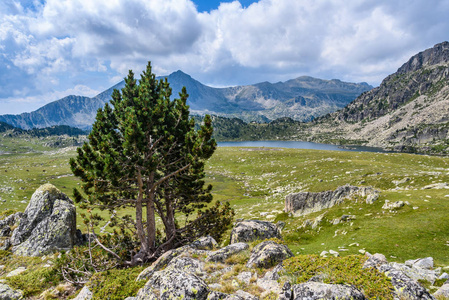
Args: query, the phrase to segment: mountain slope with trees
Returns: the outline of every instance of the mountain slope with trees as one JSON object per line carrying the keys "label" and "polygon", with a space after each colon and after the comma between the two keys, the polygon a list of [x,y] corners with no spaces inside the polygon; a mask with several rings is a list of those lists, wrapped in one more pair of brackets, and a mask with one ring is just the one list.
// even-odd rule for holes
{"label": "mountain slope with trees", "polygon": [[380,86],[364,93],[343,109],[315,120],[301,130],[301,139],[335,143],[358,144],[386,148],[398,151],[421,152],[432,152],[445,153],[449,152],[449,42],[443,42],[413,56],[393,74],[390,75],[383,80]]}

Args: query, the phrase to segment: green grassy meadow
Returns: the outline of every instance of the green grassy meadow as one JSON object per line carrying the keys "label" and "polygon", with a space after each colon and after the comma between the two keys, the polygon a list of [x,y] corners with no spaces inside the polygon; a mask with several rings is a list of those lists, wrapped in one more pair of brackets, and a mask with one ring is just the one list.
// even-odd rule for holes
{"label": "green grassy meadow", "polygon": [[[383,253],[389,260],[402,262],[409,259],[431,256],[435,259],[436,265],[444,266],[449,265],[449,224],[447,216],[449,211],[449,189],[423,189],[426,185],[449,182],[449,158],[443,157],[394,153],[378,153],[269,148],[218,148],[206,166],[207,182],[213,185],[214,199],[221,201],[229,201],[236,211],[236,218],[266,220],[275,222],[280,220],[286,223],[282,233],[288,245],[295,254],[319,254],[324,250],[337,250],[341,255],[358,254],[361,248],[371,253]],[[24,141],[0,138],[0,152],[11,152],[0,156],[0,210],[9,209],[24,210],[32,194],[41,184],[50,182],[71,197],[73,189],[79,182],[71,173],[68,163],[69,158],[75,155],[75,147],[54,149],[34,140]],[[292,192],[307,191],[317,192],[334,189],[345,184],[361,186],[372,186],[381,191],[379,199],[372,205],[354,199],[329,209],[302,217],[291,217],[283,212],[285,196]],[[392,202],[401,200],[410,203],[399,209],[390,211],[381,209],[386,199]],[[323,220],[316,228],[301,225],[308,219],[313,219],[321,215]],[[354,215],[355,219],[335,225],[329,222],[344,215]],[[80,220],[77,225],[83,230]]]}

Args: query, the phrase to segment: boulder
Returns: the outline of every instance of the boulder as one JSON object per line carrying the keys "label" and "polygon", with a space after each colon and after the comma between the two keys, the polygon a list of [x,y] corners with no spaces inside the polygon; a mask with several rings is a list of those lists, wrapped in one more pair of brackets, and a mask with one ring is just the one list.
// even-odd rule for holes
{"label": "boulder", "polygon": [[13,289],[9,286],[7,284],[1,283],[0,284],[0,300],[11,300],[22,299],[23,295],[22,291]]}
{"label": "boulder", "polygon": [[361,187],[347,185],[338,187],[335,191],[327,191],[315,193],[309,192],[303,192],[290,194],[286,196],[285,203],[285,212],[291,212],[296,216],[301,216],[326,209],[341,203],[346,199],[352,198],[358,196],[365,198],[365,202],[370,204],[377,200],[379,196],[379,192],[371,187]]}
{"label": "boulder", "polygon": [[208,257],[207,256],[206,261],[215,262],[225,262],[226,259],[233,255],[243,251],[249,248],[249,245],[245,243],[241,242],[239,243],[235,243],[227,246],[216,251],[210,253]]}
{"label": "boulder", "polygon": [[432,257],[429,257],[425,258],[421,258],[413,260],[407,260],[405,263],[406,266],[412,267],[417,267],[430,270],[434,268],[434,262]]}
{"label": "boulder", "polygon": [[286,281],[283,286],[279,295],[278,300],[291,300],[293,296],[292,286],[291,285],[289,281]]}
{"label": "boulder", "polygon": [[206,300],[209,293],[208,285],[201,279],[194,274],[173,268],[168,268],[164,270],[155,272],[148,282],[146,283],[145,287],[140,290],[137,295],[137,300],[158,299],[202,299]]}
{"label": "boulder", "polygon": [[449,283],[446,283],[444,284],[432,295],[438,298],[439,297],[443,298],[441,299],[449,298]]}
{"label": "boulder", "polygon": [[297,300],[310,300],[321,299],[358,300],[362,300],[366,299],[364,295],[359,291],[355,288],[351,286],[332,284],[328,284],[316,282],[307,282],[300,284],[295,285],[292,287],[293,293],[293,297],[290,299]]}
{"label": "boulder", "polygon": [[293,256],[293,255],[289,248],[285,245],[279,244],[272,241],[264,241],[254,247],[252,251],[249,259],[246,265],[249,268],[255,268],[253,267],[262,268],[269,268],[274,266],[286,259]]}
{"label": "boulder", "polygon": [[382,205],[382,209],[388,210],[397,209],[403,207],[405,204],[406,203],[402,201],[390,202],[389,200],[385,200],[385,202],[383,206]]}
{"label": "boulder", "polygon": [[382,254],[377,253],[373,255],[371,255],[368,253],[365,254],[370,258],[367,259],[362,267],[363,268],[376,268],[378,269],[381,265],[388,264],[388,261],[387,261],[385,256]]}
{"label": "boulder", "polygon": [[24,213],[19,221],[19,225],[14,231],[11,238],[12,249],[15,254],[26,256],[42,256],[57,251],[71,249],[78,241],[76,226],[76,212],[75,207],[71,199],[51,184],[45,184],[38,188],[32,196],[30,201]]}
{"label": "boulder", "polygon": [[390,279],[392,284],[394,288],[394,293],[401,299],[400,297],[411,300],[426,299],[435,299],[428,291],[414,280],[410,278],[401,271],[396,269],[388,264],[383,264],[377,269],[386,275]]}
{"label": "boulder", "polygon": [[232,229],[231,234],[230,243],[232,244],[240,242],[251,242],[257,240],[263,240],[271,238],[276,238],[283,239],[276,225],[270,222],[257,220],[246,220],[240,222]]}
{"label": "boulder", "polygon": [[438,272],[431,270],[422,268],[414,265],[410,266],[410,267],[404,264],[394,262],[389,265],[396,269],[401,271],[410,278],[416,281],[420,280],[424,280],[430,282],[432,285],[439,276],[439,272]]}
{"label": "boulder", "polygon": [[215,239],[210,236],[206,236],[208,237],[203,237],[197,240],[190,244],[191,247],[200,250],[212,250],[218,247],[218,244]]}
{"label": "boulder", "polygon": [[93,294],[86,285],[85,285],[81,290],[77,296],[77,297],[74,298],[74,300],[89,300],[93,298]]}

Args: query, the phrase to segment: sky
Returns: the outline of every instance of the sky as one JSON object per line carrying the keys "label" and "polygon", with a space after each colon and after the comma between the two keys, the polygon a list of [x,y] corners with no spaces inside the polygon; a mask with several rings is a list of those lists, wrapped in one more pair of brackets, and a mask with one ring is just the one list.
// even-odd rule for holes
{"label": "sky", "polygon": [[388,75],[394,72],[413,55],[438,43],[449,40],[449,0],[443,0],[243,0],[237,1],[179,0],[0,0],[0,114],[15,114],[32,111],[48,103],[69,95],[94,96],[122,80],[131,68],[138,78],[148,61],[152,61],[153,71],[158,76],[181,70],[203,83],[215,87],[252,84],[264,81],[274,82],[283,81],[305,75],[325,79],[338,79],[349,82],[366,82],[376,87]]}

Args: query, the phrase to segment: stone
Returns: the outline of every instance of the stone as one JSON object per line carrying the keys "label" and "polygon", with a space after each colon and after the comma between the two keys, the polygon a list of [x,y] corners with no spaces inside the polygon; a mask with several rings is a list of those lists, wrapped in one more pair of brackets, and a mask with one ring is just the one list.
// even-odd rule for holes
{"label": "stone", "polygon": [[250,272],[242,272],[237,275],[237,279],[242,282],[248,285],[248,283],[249,285],[252,277],[252,273]]}
{"label": "stone", "polygon": [[389,200],[385,200],[385,202],[383,206],[382,205],[382,209],[387,210],[397,209],[402,207],[406,204],[402,201],[390,202]]}
{"label": "stone", "polygon": [[200,250],[212,250],[218,247],[218,243],[215,240],[215,239],[210,236],[206,236],[208,237],[203,237],[197,240],[190,244],[191,247]]}
{"label": "stone", "polygon": [[16,276],[26,271],[26,268],[24,267],[20,267],[10,272],[5,276],[7,277],[11,277]]}
{"label": "stone", "polygon": [[1,283],[0,284],[0,300],[11,300],[22,299],[23,295],[22,291],[13,289],[9,286],[7,284]]}
{"label": "stone", "polygon": [[286,281],[283,286],[279,295],[278,300],[291,300],[293,296],[292,286],[291,285],[289,281]]}
{"label": "stone", "polygon": [[430,270],[434,268],[434,261],[432,257],[429,257],[425,258],[421,258],[413,260],[407,260],[405,263],[406,266],[412,267],[412,266]]}
{"label": "stone", "polygon": [[447,283],[445,283],[432,295],[438,298],[439,297],[440,297],[444,299],[444,297],[449,298],[449,284]]}
{"label": "stone", "polygon": [[88,300],[92,299],[93,295],[93,294],[86,285],[81,289],[81,290],[77,296],[77,297],[74,298],[74,300]]}
{"label": "stone", "polygon": [[280,277],[279,273],[283,270],[282,264],[279,264],[272,270],[265,273],[265,274],[262,278],[258,278],[256,284],[264,290],[266,291],[270,291],[276,293],[280,295],[282,293],[282,289],[279,285],[278,281]]}
{"label": "stone", "polygon": [[372,255],[368,254],[367,256],[369,257],[365,262],[362,268],[379,268],[380,266],[384,264],[388,264],[388,262],[383,254],[375,253],[377,254]]}
{"label": "stone", "polygon": [[328,284],[317,282],[307,282],[305,283],[299,284],[292,286],[293,294],[292,300],[315,300],[321,299],[358,300],[362,300],[366,299],[364,295],[359,291],[355,288],[351,286],[332,284]]}
{"label": "stone", "polygon": [[[209,292],[209,288],[205,282],[194,274],[186,272],[173,268],[168,268],[164,270],[155,272],[143,288],[138,292],[137,297],[138,300],[155,299],[200,299],[198,300],[207,299]],[[155,298],[156,294],[160,297]]]}
{"label": "stone", "polygon": [[206,261],[215,262],[225,262],[226,259],[233,255],[241,252],[248,249],[249,245],[245,243],[241,242],[239,243],[234,243],[227,246],[216,251],[211,252],[208,256],[207,255]]}
{"label": "stone", "polygon": [[442,279],[449,279],[449,274],[448,274],[445,272],[444,272],[437,278],[441,280]]}
{"label": "stone", "polygon": [[328,257],[326,256],[330,253],[329,252],[325,250],[320,253],[320,257]]}
{"label": "stone", "polygon": [[335,191],[328,191],[315,193],[309,192],[303,192],[290,194],[286,196],[285,203],[285,212],[291,212],[296,216],[302,216],[329,208],[335,205],[342,203],[345,199],[349,199],[358,196],[366,198],[366,203],[372,203],[377,200],[379,196],[379,192],[371,187],[361,187],[346,185],[338,187]]}
{"label": "stone", "polygon": [[289,248],[285,245],[279,244],[273,241],[264,241],[254,247],[252,251],[249,259],[246,265],[249,268],[255,268],[253,267],[262,268],[269,268],[274,266],[286,259],[292,257],[293,255]]}
{"label": "stone", "polygon": [[208,296],[207,299],[208,300],[219,300],[224,299],[230,295],[221,292],[215,291],[211,291]]}
{"label": "stone", "polygon": [[78,243],[78,237],[76,227],[76,210],[73,201],[51,184],[44,184],[35,191],[24,213],[19,221],[19,225],[14,231],[11,238],[12,250],[16,255],[29,256],[40,256],[63,250],[68,250]]}
{"label": "stone", "polygon": [[253,220],[246,220],[241,222],[240,222],[232,229],[231,234],[230,243],[232,244],[240,242],[251,242],[257,240],[263,240],[272,238],[276,238],[283,239],[276,225],[270,222],[265,221]]}
{"label": "stone", "polygon": [[432,285],[438,277],[439,273],[432,270],[426,269],[416,266],[413,265],[410,267],[404,264],[397,263],[393,262],[393,263],[389,264],[394,268],[401,271],[407,276],[412,279],[416,281],[420,280],[424,280],[430,282]]}
{"label": "stone", "polygon": [[237,290],[235,293],[237,296],[245,300],[260,300],[255,296],[242,290]]}
{"label": "stone", "polygon": [[433,295],[430,295],[428,291],[414,280],[407,276],[400,270],[398,270],[391,266],[386,264],[379,266],[378,270],[386,275],[390,279],[392,284],[394,288],[394,292],[397,297],[411,300],[426,299],[434,299]]}
{"label": "stone", "polygon": [[338,257],[339,256],[339,252],[338,252],[334,250],[329,250],[329,254],[335,256],[333,257]]}

